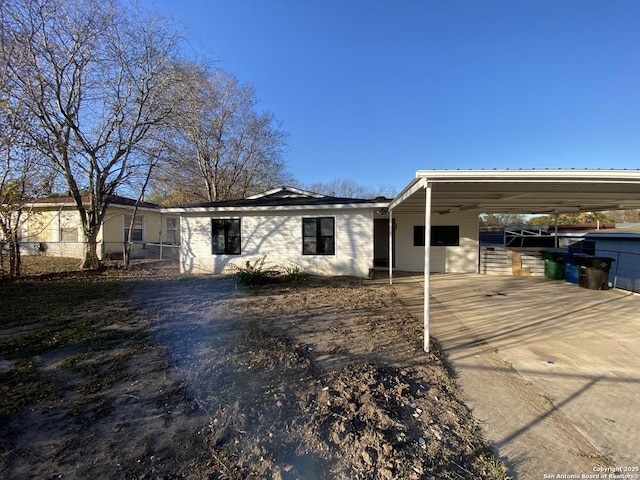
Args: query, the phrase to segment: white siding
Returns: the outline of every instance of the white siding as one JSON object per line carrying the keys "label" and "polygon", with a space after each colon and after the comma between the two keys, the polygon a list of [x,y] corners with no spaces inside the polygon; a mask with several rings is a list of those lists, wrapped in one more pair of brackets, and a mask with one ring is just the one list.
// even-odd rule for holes
{"label": "white siding", "polygon": [[[478,253],[479,249],[478,236],[478,214],[471,212],[463,212],[454,214],[440,215],[436,214],[432,215],[432,226],[459,225],[460,245],[452,247],[431,247],[431,273],[477,273],[478,267]],[[403,271],[422,272],[424,268],[424,246],[413,246],[413,238],[414,226],[425,226],[424,213],[393,214],[397,224],[395,237],[396,269]]]}
{"label": "white siding", "polygon": [[[247,260],[252,261],[266,255],[267,263],[284,267],[295,265],[312,274],[325,275],[349,275],[366,277],[373,266],[373,212],[369,209],[357,210],[331,210],[302,212],[246,213],[226,215],[212,214],[204,216],[200,214],[184,214],[181,219],[181,270],[185,273],[221,273],[229,270],[230,264],[244,265]],[[335,255],[302,255],[302,218],[314,218],[317,217],[335,217]],[[242,240],[241,255],[212,255],[211,218],[241,218]]]}

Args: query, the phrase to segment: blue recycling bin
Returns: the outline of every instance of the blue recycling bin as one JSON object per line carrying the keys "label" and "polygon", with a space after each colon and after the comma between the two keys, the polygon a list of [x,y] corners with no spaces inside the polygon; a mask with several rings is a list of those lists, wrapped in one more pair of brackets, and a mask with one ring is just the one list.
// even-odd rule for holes
{"label": "blue recycling bin", "polygon": [[579,281],[579,275],[580,271],[573,254],[569,253],[566,253],[563,255],[565,263],[565,282],[578,285]]}

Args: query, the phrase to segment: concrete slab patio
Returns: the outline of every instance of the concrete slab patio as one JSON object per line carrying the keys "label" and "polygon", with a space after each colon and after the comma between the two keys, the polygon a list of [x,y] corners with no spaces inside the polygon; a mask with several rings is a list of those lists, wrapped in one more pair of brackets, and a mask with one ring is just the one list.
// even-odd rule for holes
{"label": "concrete slab patio", "polygon": [[[601,467],[639,467],[640,461],[640,295],[619,290],[593,291],[560,281],[536,278],[443,274],[431,276],[431,334],[441,345],[458,378],[465,400],[483,426],[485,435],[516,479],[564,478],[557,475],[602,475]],[[423,276],[419,274],[393,278],[400,297],[416,318],[422,321]]]}

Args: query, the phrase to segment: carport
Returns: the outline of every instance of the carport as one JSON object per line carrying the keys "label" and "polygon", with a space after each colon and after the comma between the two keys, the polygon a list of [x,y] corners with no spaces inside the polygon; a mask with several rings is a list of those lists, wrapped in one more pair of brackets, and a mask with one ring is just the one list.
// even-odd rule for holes
{"label": "carport", "polygon": [[[640,439],[640,352],[637,348],[637,333],[640,328],[640,295],[621,290],[588,290],[563,281],[556,281],[541,277],[514,277],[471,274],[433,274],[432,279],[432,333],[453,369],[464,400],[482,426],[483,433],[515,478],[522,480],[549,478],[592,478],[596,468],[609,465],[637,467],[640,461],[638,446]],[[422,316],[423,275],[397,274],[394,284],[400,299],[415,318]]]}
{"label": "carport", "polygon": [[[458,212],[539,214],[555,214],[569,212],[635,209],[640,207],[640,170],[418,170],[415,179],[389,204],[389,258],[393,258],[394,251],[392,230],[393,220],[398,215],[424,213],[424,350],[429,351],[431,247],[431,231],[432,219],[437,215],[447,215]],[[393,266],[389,264],[389,282],[393,283]]]}

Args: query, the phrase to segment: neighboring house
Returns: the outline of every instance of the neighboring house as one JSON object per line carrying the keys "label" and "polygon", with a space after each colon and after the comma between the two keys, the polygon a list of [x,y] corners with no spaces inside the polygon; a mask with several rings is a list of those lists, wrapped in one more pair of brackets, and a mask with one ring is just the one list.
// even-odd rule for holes
{"label": "neighboring house", "polygon": [[[72,197],[53,196],[32,201],[24,207],[28,214],[21,233],[22,252],[26,255],[41,255],[83,258],[86,244],[86,240],[81,225],[80,217]],[[141,202],[138,206],[132,234],[133,243],[132,258],[159,258],[162,247],[164,257],[177,258],[177,248],[170,248],[179,244],[179,217],[164,214],[156,203]],[[122,258],[124,244],[126,240],[136,200],[118,196],[112,196],[97,238],[98,246],[98,254],[102,259],[111,258]]]}
{"label": "neighboring house", "polygon": [[205,203],[165,209],[165,211],[181,217],[180,269],[185,273],[221,273],[229,270],[232,265],[243,266],[264,257],[267,263],[284,267],[298,267],[311,274],[326,275],[349,275],[366,277],[371,274],[376,258],[380,265],[388,265],[388,199],[381,197],[370,200],[332,197],[290,187],[282,187],[243,199]]}

